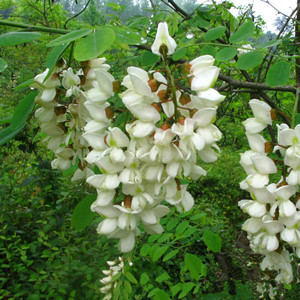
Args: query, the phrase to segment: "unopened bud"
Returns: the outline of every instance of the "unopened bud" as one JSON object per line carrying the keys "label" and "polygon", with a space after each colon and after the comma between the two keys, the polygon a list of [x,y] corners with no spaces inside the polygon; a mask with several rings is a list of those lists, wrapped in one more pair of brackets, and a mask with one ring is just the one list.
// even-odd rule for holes
{"label": "unopened bud", "polygon": [[120,81],[116,80],[117,81],[113,81],[112,85],[113,83],[113,92],[115,93],[119,92],[121,85]]}
{"label": "unopened bud", "polygon": [[151,106],[155,108],[159,113],[162,111],[160,104],[156,102],[152,103]]}
{"label": "unopened bud", "polygon": [[189,87],[191,87],[192,81],[194,77],[195,76],[190,76],[192,77],[188,77],[188,81]]}
{"label": "unopened bud", "polygon": [[197,111],[198,113],[198,110],[194,108],[195,109],[191,109],[190,112],[190,117],[192,118]]}
{"label": "unopened bud", "polygon": [[270,112],[272,121],[276,120],[277,116],[277,113],[275,109],[271,109],[271,111]]}
{"label": "unopened bud", "polygon": [[179,115],[177,122],[182,125],[184,125],[186,117],[185,119],[185,117],[181,115],[180,117]]}
{"label": "unopened bud", "polygon": [[190,95],[186,94],[182,94],[179,99],[179,102],[183,105],[185,105],[189,103],[190,101],[191,103],[191,99]]}
{"label": "unopened bud", "polygon": [[65,133],[69,132],[68,131],[68,128],[65,124],[65,122],[62,122],[58,124],[58,127],[62,129],[64,132]]}
{"label": "unopened bud", "polygon": [[163,130],[167,130],[171,128],[170,124],[168,123],[164,123],[161,125],[161,129]]}
{"label": "unopened bud", "polygon": [[272,152],[274,147],[272,142],[266,142],[264,145],[264,152],[268,154]]}
{"label": "unopened bud", "polygon": [[66,113],[66,107],[64,106],[57,106],[59,107],[55,107],[54,110],[56,116],[61,115]]}
{"label": "unopened bud", "polygon": [[177,187],[177,191],[180,191],[181,189],[181,184],[179,179],[177,178],[175,178],[176,183]]}
{"label": "unopened bud", "polygon": [[168,52],[168,48],[166,44],[162,43],[159,49],[159,53],[164,57],[166,57],[166,56]]}
{"label": "unopened bud", "polygon": [[109,107],[105,108],[106,117],[109,119],[113,119],[114,115],[114,109],[112,107]]}
{"label": "unopened bud", "polygon": [[152,92],[156,92],[158,89],[160,85],[160,82],[155,79],[152,79],[148,81],[148,84]]}
{"label": "unopened bud", "polygon": [[169,96],[169,93],[168,89],[164,89],[166,90],[160,90],[157,94],[157,95],[162,102],[168,100]]}
{"label": "unopened bud", "polygon": [[188,62],[186,62],[180,66],[182,66],[182,72],[185,74],[190,74],[190,72],[192,65]]}
{"label": "unopened bud", "polygon": [[128,195],[126,195],[124,199],[124,204],[125,208],[131,208],[132,197]]}

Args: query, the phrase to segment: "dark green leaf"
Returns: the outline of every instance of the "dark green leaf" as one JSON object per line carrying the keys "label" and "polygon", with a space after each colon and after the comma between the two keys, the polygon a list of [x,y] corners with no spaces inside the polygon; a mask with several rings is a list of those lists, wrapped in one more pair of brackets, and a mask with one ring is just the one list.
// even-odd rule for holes
{"label": "dark green leaf", "polygon": [[17,86],[16,85],[15,90],[19,90],[24,88],[32,84],[33,82],[34,84],[34,78],[31,78],[23,82]]}
{"label": "dark green leaf", "polygon": [[164,282],[170,279],[170,277],[167,272],[163,272],[162,274],[158,276],[155,280],[160,283],[160,282]]}
{"label": "dark green leaf", "polygon": [[127,271],[124,273],[124,274],[127,279],[134,284],[137,284],[138,282],[131,272]]}
{"label": "dark green leaf", "polygon": [[158,261],[163,254],[168,250],[169,246],[168,245],[164,245],[166,246],[161,247],[154,252],[152,257],[153,261]]}
{"label": "dark green leaf", "polygon": [[160,57],[156,55],[151,52],[148,51],[146,52],[142,55],[142,63],[147,66],[151,66],[153,65],[160,60]]}
{"label": "dark green leaf", "polygon": [[7,118],[0,119],[0,124],[3,124],[10,123],[12,119],[12,117],[5,117]]}
{"label": "dark green leaf", "polygon": [[210,55],[214,57],[216,56],[217,52],[216,47],[215,47],[208,45],[204,47],[202,48],[204,49],[202,49],[200,54],[203,55]]}
{"label": "dark green leaf", "polygon": [[135,31],[128,29],[117,27],[116,26],[112,28],[115,33],[115,41],[117,42],[124,43],[130,45],[139,44],[141,41],[141,34]]}
{"label": "dark green leaf", "polygon": [[93,219],[95,214],[90,210],[90,208],[91,204],[95,201],[97,196],[95,195],[89,195],[84,198],[84,199],[80,201],[74,210],[74,211],[72,215],[71,222],[72,227],[76,230],[82,230],[86,228],[91,222]]}
{"label": "dark green leaf", "polygon": [[140,251],[140,255],[142,256],[146,256],[148,254],[151,247],[149,244],[145,244],[141,247]]}
{"label": "dark green leaf", "polygon": [[187,295],[192,289],[195,285],[193,282],[186,282],[183,286],[182,291],[179,295],[179,298],[177,299],[180,299]]}
{"label": "dark green leaf", "polygon": [[193,279],[197,280],[200,274],[200,272],[203,276],[202,272],[203,268],[202,267],[203,264],[200,258],[193,254],[187,253],[186,253],[184,258],[185,268],[190,271],[191,277]]}
{"label": "dark green leaf", "polygon": [[211,230],[207,229],[204,231],[203,238],[204,242],[208,248],[214,252],[219,252],[221,249],[221,239],[219,235],[212,232]]}
{"label": "dark green leaf", "polygon": [[0,72],[4,71],[7,67],[7,64],[5,60],[1,58],[0,59]]}
{"label": "dark green leaf", "polygon": [[204,39],[208,41],[216,40],[217,39],[221,37],[225,33],[226,27],[224,26],[220,26],[209,30],[205,33]]}
{"label": "dark green leaf", "polygon": [[155,293],[154,300],[170,300],[170,298],[168,294],[163,290],[160,289]]}
{"label": "dark green leaf", "polygon": [[150,279],[147,273],[142,273],[140,279],[140,284],[143,285],[147,284],[147,283],[149,280]]}
{"label": "dark green leaf", "polygon": [[15,137],[23,128],[26,124],[22,124],[22,126],[14,129],[10,127],[10,126],[6,128],[1,131],[0,132],[0,145],[2,145],[9,141],[11,139]]}
{"label": "dark green leaf", "polygon": [[113,30],[109,28],[100,28],[94,32],[94,33],[79,41],[76,45],[74,51],[74,58],[80,61],[84,61],[96,58],[105,51],[110,48],[115,39],[115,34]]}
{"label": "dark green leaf", "polygon": [[171,290],[170,288],[173,298],[181,289],[182,283],[180,283],[176,284],[177,285],[171,287]]}
{"label": "dark green leaf", "polygon": [[35,32],[10,32],[2,35],[0,35],[0,47],[13,46],[25,43],[37,39],[41,37],[41,33]]}
{"label": "dark green leaf", "polygon": [[175,250],[174,250],[170,252],[163,258],[163,262],[164,262],[172,258],[177,255],[177,253],[180,251],[177,249]]}
{"label": "dark green leaf", "polygon": [[64,35],[61,36],[47,44],[47,47],[51,47],[56,46],[74,41],[91,33],[92,29],[80,29],[82,30],[73,31]]}
{"label": "dark green leaf", "polygon": [[266,82],[270,87],[279,86],[285,84],[288,79],[289,79],[290,75],[290,65],[288,62],[280,61],[281,62],[277,62],[273,65],[272,65],[267,74],[266,78]]}
{"label": "dark green leaf", "polygon": [[235,33],[230,36],[229,41],[232,43],[236,43],[241,41],[245,41],[252,36],[253,33],[255,28],[254,23],[251,21],[249,21],[245,23],[241,25],[241,26]]}
{"label": "dark green leaf", "polygon": [[237,67],[238,69],[247,70],[255,67],[261,63],[263,59],[264,55],[262,53],[256,52],[247,52],[249,53],[242,54],[239,58],[237,62]]}
{"label": "dark green leaf", "polygon": [[179,50],[178,48],[172,56],[173,60],[176,61],[182,58],[186,53],[186,48],[179,48]]}
{"label": "dark green leaf", "polygon": [[297,113],[295,117],[295,126],[299,124],[300,124],[300,113]]}
{"label": "dark green leaf", "polygon": [[216,56],[216,60],[221,61],[227,61],[233,59],[237,54],[237,50],[236,48],[232,48],[228,47],[230,48],[224,48],[219,51]]}

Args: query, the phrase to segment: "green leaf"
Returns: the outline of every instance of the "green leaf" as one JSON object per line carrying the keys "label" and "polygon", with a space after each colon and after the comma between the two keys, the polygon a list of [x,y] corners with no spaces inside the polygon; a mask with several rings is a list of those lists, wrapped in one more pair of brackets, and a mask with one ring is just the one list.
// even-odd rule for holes
{"label": "green leaf", "polygon": [[183,291],[179,294],[179,298],[177,299],[180,299],[186,296],[192,289],[195,285],[193,282],[188,282],[184,284],[182,290]]}
{"label": "green leaf", "polygon": [[280,39],[277,39],[273,40],[257,45],[256,48],[259,49],[272,47],[278,45],[282,43],[282,40]]}
{"label": "green leaf", "polygon": [[162,243],[171,238],[173,234],[171,233],[166,233],[162,234],[162,235],[158,240],[157,242],[161,244]]}
{"label": "green leaf", "polygon": [[10,123],[12,119],[12,117],[5,117],[7,118],[0,119],[0,124],[3,124]]}
{"label": "green leaf", "polygon": [[219,51],[216,56],[216,60],[221,61],[226,61],[230,60],[236,56],[237,54],[237,50],[236,48],[232,48],[228,47],[230,48],[224,48]]}
{"label": "green leaf", "polygon": [[295,117],[295,126],[299,124],[300,124],[300,113],[297,113]]}
{"label": "green leaf", "polygon": [[147,283],[149,280],[150,279],[147,273],[142,273],[140,279],[140,284],[143,285],[147,284]]}
{"label": "green leaf", "polygon": [[41,37],[41,33],[35,32],[11,32],[0,35],[0,47],[4,47],[13,46],[25,43],[37,39]]}
{"label": "green leaf", "polygon": [[105,51],[110,48],[113,43],[115,39],[115,34],[113,30],[109,28],[100,28],[92,34],[84,38],[78,42],[75,46],[74,51],[74,55],[75,59],[80,61],[84,61],[96,58]]}
{"label": "green leaf", "polygon": [[141,247],[140,251],[140,255],[142,256],[146,256],[148,254],[150,249],[151,249],[151,246],[149,244],[145,244]]}
{"label": "green leaf", "polygon": [[187,253],[186,253],[184,258],[185,268],[190,271],[191,278],[197,280],[201,272],[201,276],[205,274],[202,274],[203,268],[202,266],[203,264],[200,258],[193,254]]}
{"label": "green leaf", "polygon": [[163,290],[160,289],[155,293],[154,300],[170,300],[170,298],[168,294]]}
{"label": "green leaf", "polygon": [[166,226],[166,229],[169,231],[176,227],[177,223],[178,225],[179,220],[176,218],[174,219],[169,220]]}
{"label": "green leaf", "polygon": [[125,277],[127,277],[128,280],[134,284],[137,284],[138,282],[131,272],[127,271],[124,273]]}
{"label": "green leaf", "polygon": [[241,41],[245,41],[252,36],[253,33],[255,28],[254,24],[252,21],[248,21],[242,25],[241,26],[235,33],[230,36],[229,41],[232,43],[236,43]]}
{"label": "green leaf", "polygon": [[183,283],[180,283],[176,284],[177,285],[171,287],[171,290],[170,288],[173,297],[181,290],[182,284]]}
{"label": "green leaf", "polygon": [[176,256],[179,251],[177,248],[176,250],[174,250],[170,252],[163,258],[163,262],[167,261],[175,256]]}
{"label": "green leaf", "polygon": [[155,279],[156,281],[160,283],[163,282],[164,282],[170,279],[170,277],[166,271],[164,272]]}
{"label": "green leaf", "polygon": [[18,134],[24,127],[29,114],[30,114],[34,107],[34,99],[36,96],[38,92],[34,91],[24,97],[20,102],[16,108],[14,113],[11,119],[11,123],[10,126],[4,129],[0,132],[0,145],[4,144]]}
{"label": "green leaf", "polygon": [[212,232],[211,230],[207,229],[204,231],[203,238],[204,242],[208,248],[214,252],[219,252],[221,249],[221,239],[219,235]]}
{"label": "green leaf", "polygon": [[168,245],[164,245],[166,246],[161,247],[154,252],[152,257],[153,261],[158,261],[163,254],[168,250],[169,246]]}
{"label": "green leaf", "polygon": [[201,51],[200,55],[210,55],[214,57],[216,57],[217,52],[216,47],[211,46],[209,45],[208,45],[204,47],[203,48]]}
{"label": "green leaf", "polygon": [[176,61],[180,59],[185,56],[186,52],[186,48],[179,48],[179,50],[178,48],[172,56],[172,58],[175,62]]}
{"label": "green leaf", "polygon": [[142,63],[146,66],[151,66],[153,65],[160,60],[160,57],[156,55],[151,52],[148,51],[146,52],[142,55]]}
{"label": "green leaf", "polygon": [[[127,28],[122,28],[114,26],[113,28],[112,28],[115,33],[115,41],[117,42],[124,43],[130,45],[138,44],[141,43],[141,35],[140,33]],[[111,29],[108,27],[107,27],[107,28]]]}
{"label": "green leaf", "polygon": [[247,70],[255,67],[261,63],[263,59],[264,55],[262,53],[256,52],[247,52],[249,53],[245,53],[240,56],[237,62],[237,67],[238,69]]}
{"label": "green leaf", "polygon": [[71,226],[76,230],[82,230],[86,228],[91,222],[93,219],[95,214],[90,210],[90,207],[92,203],[96,200],[97,196],[95,195],[89,195],[84,198],[84,199],[80,201],[74,210],[71,220]]}
{"label": "green leaf", "polygon": [[221,37],[225,33],[226,27],[224,26],[220,26],[209,30],[205,33],[204,38],[206,41],[210,41],[215,40]]}
{"label": "green leaf", "polygon": [[188,221],[184,221],[178,225],[176,229],[176,233],[178,234],[182,234],[190,225]]}
{"label": "green leaf", "polygon": [[269,86],[273,87],[282,85],[286,83],[290,76],[290,64],[287,62],[283,61],[279,61],[272,65],[269,70],[266,77],[266,82]]}
{"label": "green leaf", "polygon": [[49,47],[57,46],[59,45],[68,43],[76,40],[87,35],[92,32],[92,29],[80,29],[82,30],[73,31],[64,35],[61,36],[54,40],[50,42],[45,46]]}
{"label": "green leaf", "polygon": [[7,67],[8,66],[5,60],[1,58],[0,59],[0,72],[4,71]]}
{"label": "green leaf", "polygon": [[34,84],[34,78],[31,78],[21,83],[17,86],[16,85],[15,90],[19,90],[24,88],[32,84],[33,82]]}
{"label": "green leaf", "polygon": [[130,282],[126,280],[124,280],[123,283],[125,288],[129,295],[130,293],[131,295],[132,289]]}

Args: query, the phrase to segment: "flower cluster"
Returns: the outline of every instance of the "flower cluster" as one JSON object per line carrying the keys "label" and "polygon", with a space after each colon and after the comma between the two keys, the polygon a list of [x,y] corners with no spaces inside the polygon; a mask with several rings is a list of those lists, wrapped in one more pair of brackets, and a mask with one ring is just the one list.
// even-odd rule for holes
{"label": "flower cluster", "polygon": [[[241,155],[240,162],[248,176],[245,180],[240,183],[241,187],[249,192],[252,198],[251,200],[243,200],[239,201],[239,206],[252,217],[244,223],[243,229],[248,232],[248,236],[251,248],[256,252],[265,255],[265,257],[261,264],[262,270],[272,270],[277,271],[276,281],[280,283],[290,283],[293,279],[293,273],[291,263],[291,256],[290,249],[295,249],[299,258],[300,256],[300,204],[298,192],[299,181],[300,153],[300,124],[293,129],[289,128],[286,124],[278,125],[278,143],[269,142],[259,133],[265,129],[268,125],[271,125],[274,118],[274,113],[270,106],[264,102],[254,99],[249,102],[255,118],[247,119],[244,123],[247,137],[251,150],[247,151]],[[274,173],[273,177],[276,183],[270,182],[270,175]],[[272,155],[273,159],[268,156]]]}
{"label": "flower cluster", "polygon": [[94,119],[87,124],[84,137],[93,149],[86,158],[89,163],[95,163],[102,173],[88,177],[87,182],[97,189],[98,196],[91,209],[106,218],[98,226],[98,233],[106,235],[110,238],[120,238],[119,249],[123,252],[128,252],[133,249],[136,237],[142,231],[151,234],[160,234],[163,230],[159,220],[169,212],[169,208],[162,204],[162,200],[174,206],[180,211],[188,211],[194,206],[194,200],[192,196],[187,190],[187,184],[181,184],[182,179],[189,177],[194,180],[207,173],[201,167],[196,165],[198,156],[205,162],[213,162],[218,158],[214,149],[219,150],[215,143],[221,138],[221,134],[217,127],[212,124],[216,117],[217,104],[225,98],[215,90],[211,88],[218,75],[219,69],[213,65],[214,59],[208,55],[197,58],[184,66],[187,74],[185,80],[191,82],[191,89],[184,90],[174,78],[175,69],[171,72],[166,60],[166,55],[175,51],[169,48],[177,45],[168,34],[166,23],[161,24],[153,48],[165,51],[161,53],[154,51],[158,55],[162,54],[166,69],[159,71],[152,70],[148,71],[135,67],[129,67],[121,84],[127,89],[120,94],[121,100],[131,115],[124,131],[117,127],[107,127],[110,120],[104,119],[105,115],[104,110],[109,108],[102,98],[97,95],[109,95],[112,90],[111,84],[108,88],[108,81],[102,80],[107,86],[99,87],[101,91],[91,93],[90,99],[95,102],[102,111],[96,114]]}
{"label": "flower cluster", "polygon": [[[94,95],[97,93],[98,85],[104,84],[102,77],[107,75],[109,66],[104,64],[105,58],[100,58],[88,62],[75,74],[71,67],[67,68],[63,59],[60,61],[51,74],[49,74],[49,69],[35,77],[32,87],[36,88],[40,91],[34,101],[41,107],[36,110],[35,115],[41,122],[41,131],[47,135],[48,148],[54,152],[56,157],[52,162],[52,167],[63,170],[70,168],[71,165],[77,164],[78,168],[74,174],[72,180],[76,180],[83,179],[94,174],[88,166],[85,158],[89,151],[89,144],[82,136],[84,128],[93,126],[90,122],[97,114],[98,104],[99,100],[93,101],[96,96],[98,100],[102,95]],[[111,79],[111,74],[108,79]],[[110,98],[111,92],[108,96]],[[100,110],[102,111],[102,105]]]}

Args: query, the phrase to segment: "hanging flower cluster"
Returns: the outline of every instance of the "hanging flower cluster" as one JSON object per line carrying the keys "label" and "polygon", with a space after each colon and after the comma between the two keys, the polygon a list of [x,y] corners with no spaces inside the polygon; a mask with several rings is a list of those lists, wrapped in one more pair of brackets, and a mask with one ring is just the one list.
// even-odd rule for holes
{"label": "hanging flower cluster", "polygon": [[[264,102],[254,99],[249,103],[255,117],[246,120],[244,124],[248,141],[251,149],[242,154],[240,162],[248,176],[245,180],[240,183],[241,188],[247,190],[250,194],[253,200],[243,200],[239,201],[239,205],[243,211],[249,214],[251,218],[244,223],[243,229],[248,232],[248,237],[250,241],[250,245],[254,252],[266,255],[261,264],[262,270],[271,270],[277,272],[276,281],[280,283],[290,283],[293,279],[293,272],[291,262],[291,251],[295,250],[298,257],[300,257],[300,204],[298,190],[300,182],[300,124],[293,129],[289,128],[286,124],[278,125],[278,143],[276,144],[267,141],[260,133],[269,125],[271,125],[274,118],[274,113],[270,106]],[[270,175],[274,173],[273,177],[276,183],[270,182]],[[276,159],[269,158],[270,155]]]}
{"label": "hanging flower cluster", "polygon": [[[114,80],[108,72],[109,67],[105,62],[104,58],[88,61],[82,70],[81,68],[75,75],[72,69],[67,67],[63,59],[60,61],[51,74],[49,74],[49,69],[35,77],[32,87],[36,88],[40,91],[34,101],[41,107],[36,110],[35,115],[41,122],[41,131],[47,135],[48,148],[54,152],[56,157],[52,162],[52,168],[63,170],[70,168],[71,165],[78,165],[78,168],[74,174],[72,180],[80,180],[94,174],[87,165],[85,158],[89,151],[89,144],[82,136],[84,127],[91,121],[94,116],[97,105],[91,99],[97,90],[98,85],[103,84],[103,76],[107,76],[110,80]],[[111,97],[112,93],[104,96]]]}

